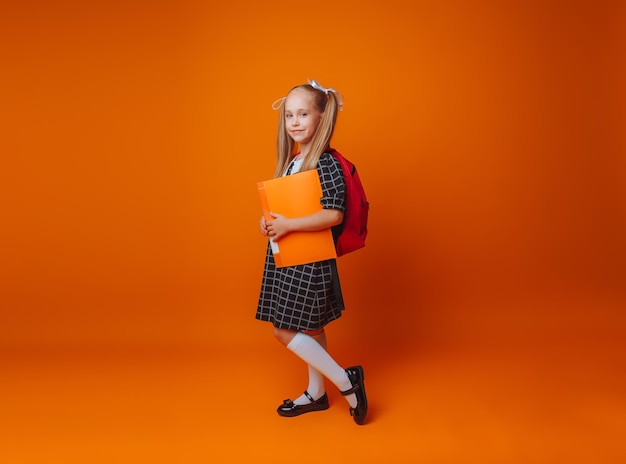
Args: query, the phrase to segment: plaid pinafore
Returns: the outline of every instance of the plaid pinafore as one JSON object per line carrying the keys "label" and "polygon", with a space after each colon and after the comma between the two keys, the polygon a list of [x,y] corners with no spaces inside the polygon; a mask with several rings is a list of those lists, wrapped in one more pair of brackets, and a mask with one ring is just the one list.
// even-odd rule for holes
{"label": "plaid pinafore", "polygon": [[[276,268],[271,249],[268,243],[256,319],[269,322],[279,328],[297,330],[316,330],[341,316],[344,306],[336,263],[334,259],[307,264],[281,268]],[[345,185],[340,164],[331,154],[325,152],[320,158],[317,167],[322,189],[321,203],[323,208],[345,210]]]}

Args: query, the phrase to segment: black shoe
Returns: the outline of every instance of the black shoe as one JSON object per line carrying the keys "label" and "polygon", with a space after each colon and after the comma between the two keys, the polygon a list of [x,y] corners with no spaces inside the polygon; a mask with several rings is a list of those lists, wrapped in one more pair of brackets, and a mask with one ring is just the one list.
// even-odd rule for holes
{"label": "black shoe", "polygon": [[292,400],[288,399],[283,401],[283,404],[278,407],[277,411],[279,415],[286,417],[294,417],[306,413],[316,411],[325,410],[329,408],[328,398],[326,393],[317,400],[314,400],[312,396],[306,390],[304,394],[311,402],[310,404],[302,405],[294,404]]}
{"label": "black shoe", "polygon": [[358,405],[354,408],[350,407],[350,413],[354,420],[358,425],[362,425],[365,422],[365,418],[368,410],[368,405],[364,383],[364,372],[361,365],[347,368],[346,371],[353,387],[340,393],[345,396],[355,393]]}

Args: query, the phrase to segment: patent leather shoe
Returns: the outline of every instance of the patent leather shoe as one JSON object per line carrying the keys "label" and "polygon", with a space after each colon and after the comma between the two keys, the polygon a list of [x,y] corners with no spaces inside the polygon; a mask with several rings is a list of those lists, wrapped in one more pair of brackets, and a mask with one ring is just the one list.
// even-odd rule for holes
{"label": "patent leather shoe", "polygon": [[326,393],[317,400],[314,400],[312,396],[305,390],[304,395],[312,402],[308,404],[302,405],[295,404],[291,399],[284,400],[283,403],[277,409],[278,414],[284,417],[294,417],[306,413],[316,411],[325,410],[329,408],[328,398]]}
{"label": "patent leather shoe", "polygon": [[352,384],[352,388],[341,392],[342,395],[346,396],[354,393],[357,400],[357,404],[355,408],[350,407],[350,414],[358,425],[363,425],[368,411],[368,404],[364,382],[364,372],[362,366],[355,366],[345,369]]}

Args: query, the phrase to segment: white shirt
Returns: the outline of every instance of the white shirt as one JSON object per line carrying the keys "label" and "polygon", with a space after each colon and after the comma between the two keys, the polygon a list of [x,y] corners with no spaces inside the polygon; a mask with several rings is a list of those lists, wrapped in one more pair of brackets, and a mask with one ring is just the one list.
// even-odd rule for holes
{"label": "white shirt", "polygon": [[[292,161],[288,166],[283,175],[283,176],[287,175],[287,172],[291,173],[289,174],[294,174],[299,172],[303,164],[304,160],[304,158],[295,158]],[[291,166],[291,171],[290,169]]]}

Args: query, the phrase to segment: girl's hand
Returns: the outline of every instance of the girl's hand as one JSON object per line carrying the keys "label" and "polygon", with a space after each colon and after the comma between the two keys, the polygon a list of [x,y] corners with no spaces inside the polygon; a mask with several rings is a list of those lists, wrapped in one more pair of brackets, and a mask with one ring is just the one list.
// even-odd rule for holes
{"label": "girl's hand", "polygon": [[274,219],[265,223],[266,228],[268,235],[276,241],[291,232],[291,227],[290,229],[291,222],[290,218],[288,218],[279,214],[269,212]]}
{"label": "girl's hand", "polygon": [[260,228],[261,232],[264,236],[268,236],[268,231],[266,221],[264,216],[261,216],[260,223]]}

